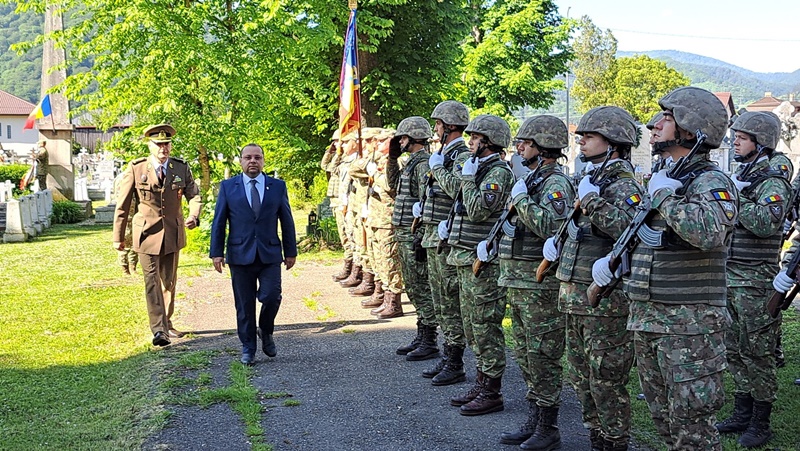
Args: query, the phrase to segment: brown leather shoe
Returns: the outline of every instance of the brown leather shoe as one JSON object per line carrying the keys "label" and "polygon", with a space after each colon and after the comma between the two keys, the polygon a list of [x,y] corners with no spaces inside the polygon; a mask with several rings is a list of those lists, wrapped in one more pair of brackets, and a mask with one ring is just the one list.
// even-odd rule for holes
{"label": "brown leather shoe", "polygon": [[339,282],[347,278],[350,274],[352,270],[353,262],[352,258],[344,260],[344,265],[341,271],[333,275],[332,274],[332,279],[337,282]]}
{"label": "brown leather shoe", "polygon": [[374,274],[367,272],[363,272],[362,281],[358,286],[351,288],[348,291],[351,296],[370,296],[375,292]]}
{"label": "brown leather shoe", "polygon": [[383,284],[379,279],[375,281],[375,289],[370,297],[361,301],[362,308],[371,308],[378,307],[382,305],[384,301],[384,293]]}
{"label": "brown leather shoe", "polygon": [[472,401],[476,398],[483,388],[484,382],[484,376],[482,372],[478,371],[475,383],[467,392],[461,395],[451,398],[450,403],[453,406],[462,406]]}
{"label": "brown leather shoe", "polygon": [[160,331],[159,331],[154,334],[154,337],[152,341],[153,345],[163,347],[171,344],[170,340],[169,340],[164,332]]}
{"label": "brown leather shoe", "polygon": [[175,329],[174,328],[170,328],[167,333],[167,335],[171,338],[180,338],[184,337],[186,333]]}
{"label": "brown leather shoe", "polygon": [[358,286],[361,282],[362,278],[362,266],[353,265],[353,268],[350,274],[346,279],[339,282],[341,287],[347,288],[354,287]]}
{"label": "brown leather shoe", "polygon": [[459,414],[467,416],[474,416],[487,414],[504,410],[504,401],[501,393],[500,393],[502,377],[494,378],[484,377],[484,384],[479,394],[470,402],[461,406]]}
{"label": "brown leather shoe", "polygon": [[378,319],[388,319],[393,318],[400,317],[404,315],[402,308],[401,301],[401,294],[397,294],[389,291],[386,291],[384,295],[387,302],[387,307],[382,311],[376,315]]}

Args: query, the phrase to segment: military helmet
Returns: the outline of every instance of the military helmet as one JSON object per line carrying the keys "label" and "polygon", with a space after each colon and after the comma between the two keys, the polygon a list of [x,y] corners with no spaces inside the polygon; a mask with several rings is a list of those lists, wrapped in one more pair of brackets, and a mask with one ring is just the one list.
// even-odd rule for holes
{"label": "military helmet", "polygon": [[646,125],[647,130],[653,130],[654,127],[656,123],[660,121],[664,116],[664,115],[663,111],[660,111],[654,115]]}
{"label": "military helmet", "polygon": [[430,124],[425,118],[418,116],[412,116],[402,120],[398,125],[395,135],[396,137],[407,136],[415,140],[427,140],[432,136],[432,132]]}
{"label": "military helmet", "polygon": [[341,130],[337,128],[334,132],[331,138],[331,141],[336,141],[340,139],[340,136]]}
{"label": "military helmet", "polygon": [[562,149],[568,146],[568,131],[566,126],[562,120],[550,115],[540,115],[526,119],[521,126],[515,138],[522,140],[531,140],[535,142],[538,147],[550,149]]}
{"label": "military helmet", "polygon": [[601,106],[593,108],[583,115],[579,122],[576,132],[577,134],[594,133],[600,134],[610,142],[618,144],[627,144],[632,146],[636,146],[638,129],[636,126],[633,117],[625,110],[616,106]]}
{"label": "military helmet", "polygon": [[446,100],[436,105],[431,115],[431,119],[440,119],[444,124],[459,126],[467,126],[470,121],[469,112],[466,106],[462,103],[452,100]]}
{"label": "military helmet", "polygon": [[663,110],[671,110],[676,124],[685,131],[695,133],[698,129],[708,136],[705,143],[708,148],[715,148],[719,147],[725,135],[728,121],[728,114],[723,104],[712,92],[696,87],[681,87],[670,92],[659,100],[659,104]]}
{"label": "military helmet", "polygon": [[764,147],[774,150],[777,145],[781,129],[780,124],[777,120],[768,113],[764,112],[746,112],[739,116],[731,127],[732,130],[749,134],[755,138],[756,143]]}
{"label": "military helmet", "polygon": [[503,119],[497,116],[489,114],[484,114],[476,117],[468,124],[465,130],[466,133],[476,133],[486,136],[490,144],[504,148],[509,146],[511,138],[510,128],[507,122]]}

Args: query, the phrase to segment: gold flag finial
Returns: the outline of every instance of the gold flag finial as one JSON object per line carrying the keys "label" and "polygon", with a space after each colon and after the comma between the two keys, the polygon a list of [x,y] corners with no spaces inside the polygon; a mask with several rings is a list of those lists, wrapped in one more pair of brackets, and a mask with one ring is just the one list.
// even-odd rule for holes
{"label": "gold flag finial", "polygon": [[348,0],[348,5],[349,9],[354,10],[352,9],[357,9],[358,1],[356,0]]}

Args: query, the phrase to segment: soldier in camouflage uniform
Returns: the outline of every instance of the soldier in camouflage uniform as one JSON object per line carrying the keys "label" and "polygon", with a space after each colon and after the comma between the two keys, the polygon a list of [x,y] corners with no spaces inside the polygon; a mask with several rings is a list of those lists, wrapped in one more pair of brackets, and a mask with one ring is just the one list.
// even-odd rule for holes
{"label": "soldier in camouflage uniform", "polygon": [[597,308],[591,308],[586,292],[592,280],[591,265],[611,250],[613,244],[630,222],[644,196],[643,188],[636,180],[629,160],[632,147],[639,145],[638,129],[629,113],[620,107],[604,106],[589,110],[581,119],[576,132],[580,136],[580,159],[594,167],[582,178],[578,187],[581,214],[568,225],[568,234],[561,253],[555,236],[548,239],[543,248],[544,257],[551,262],[561,259],[555,276],[560,280],[559,307],[566,316],[566,345],[569,377],[582,405],[583,422],[590,430],[590,441],[593,450],[627,450],[630,431],[630,401],[626,386],[633,361],[633,337],[626,327],[629,299],[621,289],[617,289]]}
{"label": "soldier in camouflage uniform", "polygon": [[371,296],[375,289],[375,282],[371,259],[372,251],[370,247],[373,241],[371,235],[371,228],[366,225],[371,197],[373,178],[367,173],[367,168],[370,164],[374,164],[375,155],[377,148],[377,136],[383,130],[379,128],[369,127],[362,130],[363,147],[361,156],[352,163],[349,169],[349,175],[354,180],[355,192],[351,198],[359,207],[355,220],[354,232],[355,250],[361,257],[362,277],[360,282],[354,285],[342,284],[342,286],[350,286],[349,294],[353,296]]}
{"label": "soldier in camouflage uniform", "polygon": [[375,161],[367,166],[366,171],[373,180],[368,213],[366,224],[370,229],[369,233],[370,243],[368,247],[371,251],[370,256],[375,274],[375,290],[371,297],[361,302],[363,307],[367,308],[376,307],[375,314],[382,312],[386,307],[379,308],[385,304],[387,291],[393,293],[389,297],[399,299],[403,292],[403,283],[400,266],[400,260],[398,242],[394,240],[394,228],[391,221],[394,207],[394,190],[390,185],[386,169],[388,157],[390,139],[395,133],[391,130],[384,130],[376,138],[378,145]]}
{"label": "soldier in camouflage uniform", "polygon": [[[503,410],[504,406],[501,391],[501,382],[505,367],[505,347],[502,323],[505,311],[506,288],[497,285],[499,270],[497,263],[492,263],[478,276],[473,274],[471,266],[476,257],[476,247],[501,216],[515,178],[506,162],[500,158],[500,153],[510,144],[510,128],[503,119],[492,115],[480,115],[472,120],[464,131],[470,135],[469,146],[472,156],[464,162],[461,170],[462,186],[453,209],[454,215],[438,224],[439,239],[447,239],[451,247],[447,263],[457,266],[464,333],[476,357],[477,369],[476,384],[466,393],[451,399],[451,405],[460,406],[461,415],[480,415]],[[438,153],[431,156],[429,162],[437,179],[444,170],[444,155]]]}
{"label": "soldier in camouflage uniform", "polygon": [[[697,143],[697,130],[707,136],[705,142],[679,173],[669,175],[666,169],[653,174],[648,187],[651,215],[644,224],[649,228],[631,252],[631,272],[623,287],[631,299],[628,329],[634,331],[634,343],[640,382],[657,430],[671,450],[721,450],[719,434],[715,427],[715,414],[724,403],[723,374],[726,367],[724,334],[731,321],[726,305],[726,287],[725,264],[729,245],[738,214],[738,195],[733,182],[708,159],[709,151],[719,146],[725,134],[728,119],[724,106],[713,94],[700,88],[684,87],[672,91],[659,101],[665,116],[655,125],[656,145],[677,162]],[[605,256],[593,265],[593,280],[599,286],[607,286],[614,278],[609,266],[610,256]]]}
{"label": "soldier in camouflage uniform", "polygon": [[774,352],[780,320],[771,317],[765,306],[772,293],[771,284],[779,269],[778,264],[783,235],[782,228],[791,193],[791,188],[782,171],[771,168],[770,154],[777,144],[780,131],[779,125],[769,114],[762,112],[745,112],[738,118],[731,128],[735,133],[735,160],[743,164],[732,178],[739,192],[740,213],[733,237],[727,262],[728,310],[733,320],[731,327],[725,334],[726,356],[736,389],[733,416],[715,425],[721,433],[744,433],[737,442],[747,448],[762,446],[773,436],[770,427],[770,412],[777,393],[777,376]]}
{"label": "soldier in camouflage uniform", "polygon": [[360,263],[355,258],[353,236],[353,225],[349,215],[348,207],[352,181],[348,173],[350,165],[358,156],[358,149],[355,132],[351,132],[340,139],[340,147],[334,160],[336,166],[331,176],[339,179],[338,186],[335,191],[337,195],[337,207],[333,210],[336,216],[337,226],[344,252],[345,264],[344,270],[333,276],[334,280],[340,283],[354,275],[360,280]]}
{"label": "soldier in camouflage uniform", "polygon": [[[414,339],[410,344],[397,349],[397,354],[406,355],[406,359],[412,361],[438,357],[437,336],[437,326],[429,284],[425,251],[421,246],[422,230],[410,231],[414,219],[413,207],[422,197],[425,187],[425,175],[429,171],[428,162],[429,153],[428,142],[432,134],[430,125],[426,119],[419,116],[404,118],[400,123],[390,145],[387,171],[391,186],[395,187],[396,195],[392,223],[395,227],[395,239],[398,243],[401,267],[406,293],[416,310],[417,320],[417,336],[421,336],[420,340]],[[400,155],[407,152],[411,155],[402,167],[398,162]],[[385,310],[378,317],[387,313]],[[399,308],[399,298],[396,307]]]}
{"label": "soldier in camouflage uniform", "polygon": [[[338,174],[338,167],[341,161],[342,153],[342,145],[340,139],[340,130],[336,129],[331,139],[331,143],[324,154],[320,163],[320,167],[326,172],[326,176],[328,180],[326,196],[329,200],[330,207],[336,221],[340,239],[343,249],[346,249],[346,235],[344,232],[344,221],[339,208],[339,188],[341,180]],[[343,267],[341,271],[331,277],[336,281],[343,280],[349,275],[352,265],[352,255],[345,255]]]}
{"label": "soldier in camouflage uniform", "polygon": [[515,140],[520,165],[532,169],[520,177],[512,188],[506,219],[494,226],[501,233],[479,243],[477,250],[478,258],[484,263],[499,255],[500,276],[497,284],[507,288],[506,299],[511,308],[513,349],[527,386],[528,418],[518,432],[505,432],[501,434],[500,443],[521,445],[522,449],[548,449],[559,444],[556,436],[548,433],[546,422],[541,421],[552,415],[551,411],[558,408],[562,386],[563,372],[561,361],[564,350],[564,316],[558,309],[558,290],[560,283],[552,271],[537,283],[536,268],[541,259],[544,240],[558,230],[574,203],[575,191],[570,178],[563,173],[556,159],[563,157],[562,151],[568,144],[568,132],[564,123],[555,116],[541,115],[527,119],[521,126]]}
{"label": "soldier in camouflage uniform", "polygon": [[440,222],[447,219],[455,197],[461,186],[460,168],[470,155],[469,150],[464,141],[463,132],[469,121],[469,113],[467,107],[460,102],[450,100],[439,103],[430,116],[435,120],[435,136],[439,136],[443,147],[437,152],[444,156],[444,163],[434,176],[433,168],[426,176],[426,189],[422,201],[414,206],[414,215],[424,224],[424,234],[422,244],[427,252],[429,279],[436,319],[441,328],[443,337],[443,358],[433,367],[422,372],[423,377],[432,378],[432,385],[439,386],[449,385],[465,381],[465,373],[463,367],[463,355],[466,345],[461,314],[458,279],[456,267],[447,263],[450,246],[444,241],[440,241],[437,229]]}

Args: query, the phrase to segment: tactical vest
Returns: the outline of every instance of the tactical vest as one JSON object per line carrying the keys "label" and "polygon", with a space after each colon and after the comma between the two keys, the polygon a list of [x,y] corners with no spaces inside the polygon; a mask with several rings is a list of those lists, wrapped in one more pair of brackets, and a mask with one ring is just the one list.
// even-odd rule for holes
{"label": "tactical vest", "polygon": [[[500,239],[498,254],[499,258],[504,259],[510,259],[530,261],[541,261],[543,253],[544,240],[528,229],[520,219],[518,215],[514,215],[510,220],[506,220],[502,227],[503,232]],[[553,175],[563,177],[569,181],[568,177],[558,170],[553,170],[535,179],[532,184],[528,189],[528,194],[532,199],[535,204],[540,205],[542,196],[541,188],[546,180]]]}
{"label": "tactical vest", "polygon": [[392,218],[392,224],[395,226],[410,227],[414,219],[413,212],[413,205],[420,200],[418,196],[418,192],[414,188],[418,181],[413,180],[416,166],[420,163],[427,154],[421,151],[412,155],[407,164],[401,173],[397,182],[395,202]]}
{"label": "tactical vest", "polygon": [[[460,195],[455,206],[455,215],[453,221],[453,225],[448,239],[448,243],[456,247],[474,250],[479,242],[484,240],[494,225],[503,213],[503,209],[499,209],[491,214],[486,220],[479,222],[472,222],[467,217]],[[511,173],[511,170],[503,159],[496,158],[486,165],[479,168],[475,176],[475,182],[478,187],[486,175],[494,168],[501,168]]]}
{"label": "tactical vest", "polygon": [[[666,245],[660,248],[654,248],[642,242],[636,247],[631,260],[631,275],[625,282],[625,290],[633,301],[649,301],[675,305],[706,304],[722,307],[726,305],[726,262],[730,236],[723,245],[708,251],[704,251],[692,246],[681,238],[669,228],[665,220],[658,212],[648,224],[651,229],[664,232]],[[689,172],[678,180],[685,179],[688,183],[676,194],[683,195],[691,182],[702,173],[717,169],[715,165],[709,163]]]}
{"label": "tactical vest", "polygon": [[[442,221],[447,220],[454,201],[451,197],[446,194],[436,179],[429,172],[426,176],[426,193],[427,197],[424,204],[422,220],[423,218],[423,223],[436,225]],[[447,171],[451,172],[456,159],[461,153],[469,151],[465,144],[462,142],[453,147],[445,156],[444,162],[444,166]]]}
{"label": "tactical vest", "polygon": [[[778,264],[783,238],[783,231],[779,229],[771,236],[763,238],[759,237],[738,223],[734,230],[732,242],[729,251],[728,258],[735,261],[746,262],[765,262],[771,264]],[[741,195],[756,202],[755,193],[757,186],[768,179],[773,177],[785,180],[781,171],[766,167],[765,170],[759,171],[746,179],[752,184],[741,191]]]}
{"label": "tactical vest", "polygon": [[[593,280],[592,275],[592,267],[595,261],[607,255],[611,250],[616,239],[614,239],[591,224],[590,218],[581,214],[575,221],[571,221],[567,226],[568,238],[564,243],[555,276],[560,280],[566,282],[576,282],[584,284],[591,284]],[[632,178],[634,174],[627,172],[622,172],[615,174],[610,174],[598,182],[601,198],[607,188],[622,178]]]}

